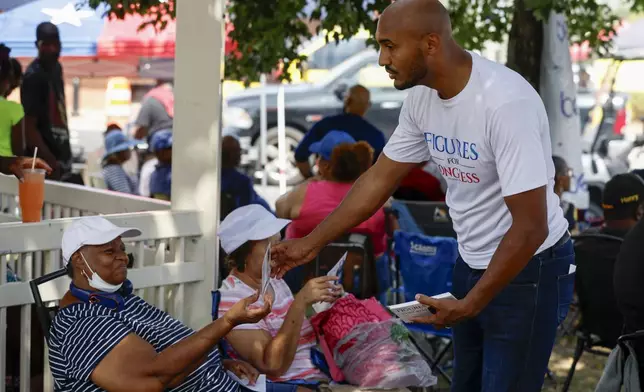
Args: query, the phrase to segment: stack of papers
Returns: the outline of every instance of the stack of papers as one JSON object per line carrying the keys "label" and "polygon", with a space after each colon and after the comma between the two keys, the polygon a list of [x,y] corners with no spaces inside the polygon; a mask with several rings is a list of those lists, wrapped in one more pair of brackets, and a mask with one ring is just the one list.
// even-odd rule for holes
{"label": "stack of papers", "polygon": [[[432,316],[432,312],[428,306],[421,304],[417,301],[410,301],[402,304],[392,305],[388,307],[394,314],[404,322],[410,323],[413,318]],[[437,299],[456,299],[451,293],[448,292],[441,294],[431,297]]]}
{"label": "stack of papers", "polygon": [[230,371],[227,371],[227,374],[235,381],[244,386],[244,387],[256,392],[266,392],[266,374],[259,375],[255,385],[250,385],[249,380],[245,378],[241,379],[234,374]]}

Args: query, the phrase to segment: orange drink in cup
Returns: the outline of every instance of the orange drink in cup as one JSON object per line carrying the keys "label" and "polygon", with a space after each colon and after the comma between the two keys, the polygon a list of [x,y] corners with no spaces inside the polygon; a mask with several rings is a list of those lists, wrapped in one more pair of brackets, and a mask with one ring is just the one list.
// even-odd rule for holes
{"label": "orange drink in cup", "polygon": [[23,182],[19,182],[19,196],[20,206],[22,213],[22,221],[26,223],[29,222],[41,222],[41,215],[44,202],[44,192],[45,170],[41,169],[23,169]]}

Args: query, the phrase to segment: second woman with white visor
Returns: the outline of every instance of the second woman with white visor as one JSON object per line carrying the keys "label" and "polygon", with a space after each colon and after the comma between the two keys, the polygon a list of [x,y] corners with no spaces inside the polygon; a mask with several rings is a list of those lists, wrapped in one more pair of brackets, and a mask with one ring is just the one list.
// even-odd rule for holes
{"label": "second woman with white visor", "polygon": [[[232,330],[226,337],[232,348],[228,354],[232,357],[246,360],[273,381],[327,381],[327,377],[312,364],[310,357],[310,350],[316,343],[315,333],[306,316],[307,307],[317,302],[334,302],[342,293],[342,288],[332,283],[339,278],[323,276],[319,278],[311,279],[295,297],[283,280],[271,279],[270,282],[275,295],[271,313],[257,324],[240,325]],[[262,266],[267,247],[280,239],[280,231],[289,224],[290,220],[276,218],[260,205],[249,205],[237,209],[230,213],[221,224],[218,233],[222,247],[227,255],[226,260],[231,270],[230,275],[224,280],[220,289],[221,299],[218,311],[221,316],[236,303],[255,291],[260,290],[262,279]]]}

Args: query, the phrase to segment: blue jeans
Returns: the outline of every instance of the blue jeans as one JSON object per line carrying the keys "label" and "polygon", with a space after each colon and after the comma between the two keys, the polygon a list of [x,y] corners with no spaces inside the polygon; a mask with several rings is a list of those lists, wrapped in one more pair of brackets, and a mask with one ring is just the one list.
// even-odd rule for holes
{"label": "blue jeans", "polygon": [[[572,241],[563,239],[551,248],[535,255],[517,277],[496,296],[477,317],[453,326],[454,350],[455,359],[452,392],[537,392],[541,390],[549,359],[554,343],[557,328],[566,316],[573,296],[574,274],[569,274],[570,265],[575,263]],[[453,294],[458,298],[464,298],[486,271],[472,269],[459,257],[454,268],[453,279]]]}

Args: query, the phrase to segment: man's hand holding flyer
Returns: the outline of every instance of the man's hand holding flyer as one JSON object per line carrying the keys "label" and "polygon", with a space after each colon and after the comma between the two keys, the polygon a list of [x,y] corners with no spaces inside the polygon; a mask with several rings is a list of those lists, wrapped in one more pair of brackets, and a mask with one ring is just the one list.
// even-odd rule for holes
{"label": "man's hand holding flyer", "polygon": [[[431,316],[433,314],[432,309],[422,304],[417,301],[410,301],[402,304],[392,305],[388,307],[394,314],[404,322],[409,323],[414,318]],[[431,297],[437,299],[450,299],[457,300],[451,293],[448,292]]]}

